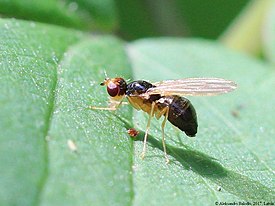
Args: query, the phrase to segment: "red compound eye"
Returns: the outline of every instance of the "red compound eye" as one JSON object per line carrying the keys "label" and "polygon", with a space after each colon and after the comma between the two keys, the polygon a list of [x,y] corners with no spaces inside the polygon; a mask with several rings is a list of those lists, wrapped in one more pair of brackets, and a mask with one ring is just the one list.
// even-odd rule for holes
{"label": "red compound eye", "polygon": [[112,82],[110,82],[107,87],[107,91],[110,96],[113,97],[117,96],[119,94],[120,90],[119,86]]}

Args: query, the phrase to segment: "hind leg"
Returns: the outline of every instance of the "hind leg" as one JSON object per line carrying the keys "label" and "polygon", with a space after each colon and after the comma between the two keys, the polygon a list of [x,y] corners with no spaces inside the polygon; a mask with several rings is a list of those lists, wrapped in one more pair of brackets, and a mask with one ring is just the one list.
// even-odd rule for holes
{"label": "hind leg", "polygon": [[155,102],[153,102],[151,106],[151,110],[150,112],[148,121],[145,134],[144,139],[143,146],[143,150],[141,154],[141,158],[144,159],[146,151],[146,146],[148,134],[150,126],[152,116],[154,115]]}
{"label": "hind leg", "polygon": [[167,155],[167,152],[165,142],[165,134],[164,130],[166,122],[168,117],[169,111],[169,107],[166,107],[164,110],[164,119],[162,123],[162,142],[164,153],[165,158],[166,160],[166,164],[170,163],[169,162],[169,159]]}

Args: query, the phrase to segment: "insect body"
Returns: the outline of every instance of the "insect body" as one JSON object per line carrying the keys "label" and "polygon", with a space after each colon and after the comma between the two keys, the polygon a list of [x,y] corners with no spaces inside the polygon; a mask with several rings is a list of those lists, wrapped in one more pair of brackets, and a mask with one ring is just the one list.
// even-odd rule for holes
{"label": "insect body", "polygon": [[101,84],[102,86],[106,85],[108,94],[111,96],[109,108],[91,107],[92,109],[115,110],[122,104],[122,100],[126,96],[131,105],[138,110],[142,110],[150,115],[149,117],[146,129],[142,154],[143,159],[145,155],[147,138],[150,126],[151,118],[155,116],[158,119],[164,115],[164,119],[162,123],[162,141],[166,162],[169,162],[166,151],[164,131],[164,127],[167,120],[184,132],[188,136],[193,137],[196,135],[198,126],[196,112],[190,101],[182,96],[203,96],[216,95],[229,92],[236,88],[236,84],[232,81],[216,78],[191,78],[176,80],[170,80],[151,84],[151,83],[142,80],[130,82],[128,85],[123,78],[118,77],[113,79],[107,78]]}
{"label": "insect body", "polygon": [[168,120],[170,122],[188,135],[193,137],[197,132],[197,121],[196,114],[195,110],[189,101],[185,98],[174,95],[170,96],[162,96],[159,94],[153,94],[146,97],[141,95],[146,93],[150,88],[154,88],[155,86],[145,81],[134,81],[127,86],[126,95],[129,101],[135,108],[139,110],[141,109],[149,114],[151,110],[153,102],[155,105],[153,113],[158,120],[162,115],[166,115]]}

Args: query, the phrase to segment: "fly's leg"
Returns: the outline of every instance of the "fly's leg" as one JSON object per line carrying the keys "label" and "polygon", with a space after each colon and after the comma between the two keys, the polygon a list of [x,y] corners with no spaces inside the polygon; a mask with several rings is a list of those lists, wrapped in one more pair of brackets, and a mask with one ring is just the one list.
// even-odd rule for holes
{"label": "fly's leg", "polygon": [[146,151],[146,144],[149,130],[150,126],[151,119],[154,114],[154,112],[155,102],[152,102],[151,109],[149,116],[149,117],[147,125],[145,134],[144,139],[143,146],[143,150],[141,154],[141,158],[144,159]]}
{"label": "fly's leg", "polygon": [[166,160],[166,164],[170,163],[169,162],[169,159],[167,155],[167,152],[165,142],[165,135],[164,130],[166,122],[168,117],[169,111],[169,107],[166,107],[165,111],[165,115],[164,119],[162,123],[162,142],[164,153],[165,158]]}
{"label": "fly's leg", "polygon": [[121,102],[114,101],[110,102],[110,103],[109,107],[100,107],[90,106],[89,109],[96,110],[106,110],[113,111],[117,110],[120,105],[124,104],[128,104],[127,102],[119,101]]}
{"label": "fly's leg", "polygon": [[89,109],[96,110],[106,110],[113,111],[117,110],[117,107],[98,107],[90,106]]}

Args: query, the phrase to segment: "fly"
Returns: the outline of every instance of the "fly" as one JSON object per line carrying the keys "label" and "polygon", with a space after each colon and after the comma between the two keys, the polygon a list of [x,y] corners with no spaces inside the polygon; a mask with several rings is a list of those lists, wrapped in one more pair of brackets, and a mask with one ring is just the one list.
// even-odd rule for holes
{"label": "fly", "polygon": [[162,129],[162,142],[166,163],[170,162],[169,161],[166,150],[164,129],[167,120],[182,131],[189,137],[193,137],[196,135],[198,126],[196,112],[193,106],[189,100],[182,96],[212,96],[230,92],[237,88],[236,84],[232,81],[219,78],[190,78],[175,80],[170,80],[158,82],[152,84],[146,81],[142,80],[135,81],[128,83],[121,77],[115,78],[107,78],[99,85],[103,86],[107,86],[107,91],[110,97],[110,102],[109,107],[91,107],[91,109],[110,110],[116,110],[122,103],[123,98],[126,97],[131,105],[138,110],[142,110],[150,115],[147,123],[143,146],[143,150],[140,157],[145,158],[146,148],[146,143],[152,117],[156,117],[156,119],[160,119],[160,117],[164,116],[161,127]]}

